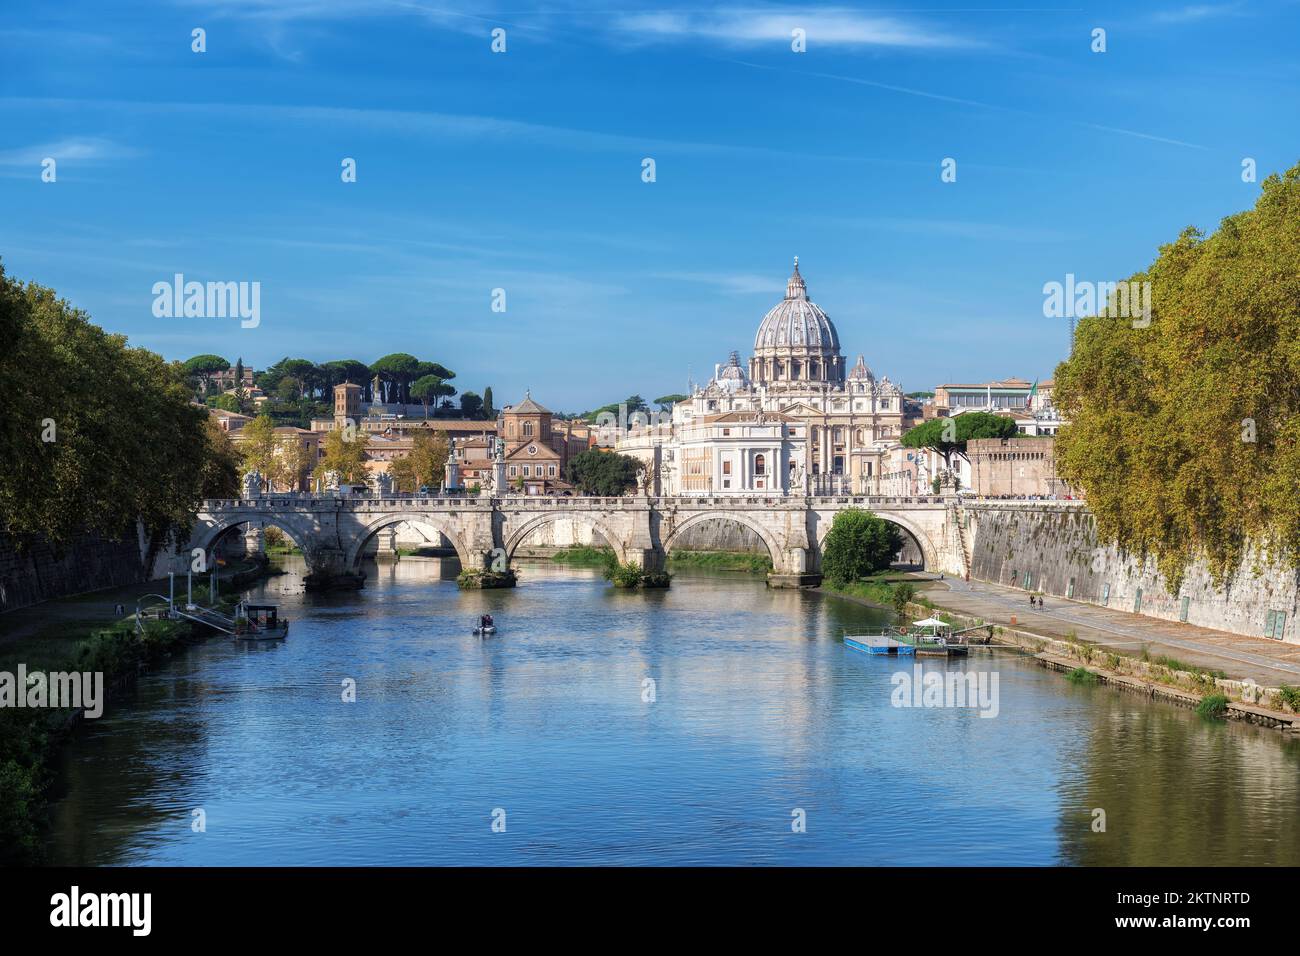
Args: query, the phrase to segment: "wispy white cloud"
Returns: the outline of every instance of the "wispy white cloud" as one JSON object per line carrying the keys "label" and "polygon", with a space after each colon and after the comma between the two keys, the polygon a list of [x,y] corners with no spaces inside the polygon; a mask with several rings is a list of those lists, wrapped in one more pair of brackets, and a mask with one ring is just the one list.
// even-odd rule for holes
{"label": "wispy white cloud", "polygon": [[1241,12],[1241,4],[1237,3],[1230,4],[1193,4],[1151,13],[1150,18],[1154,23],[1173,24],[1193,22],[1225,16],[1235,15]]}
{"label": "wispy white cloud", "polygon": [[0,166],[16,166],[39,165],[47,156],[60,162],[67,161],[94,162],[133,158],[142,154],[140,150],[106,139],[91,137],[80,137],[24,147],[0,152]]}
{"label": "wispy white cloud", "polygon": [[250,122],[279,123],[294,122],[326,128],[346,124],[352,127],[411,135],[427,135],[465,140],[491,140],[556,148],[629,152],[641,157],[652,151],[728,155],[754,154],[861,162],[861,157],[806,153],[763,146],[660,139],[541,124],[490,116],[387,109],[300,105],[213,103],[23,97],[0,97],[0,107],[116,110],[148,114],[175,114],[216,116]]}
{"label": "wispy white cloud", "polygon": [[775,293],[781,289],[782,283],[774,280],[771,275],[745,274],[706,272],[666,272],[653,275],[655,279],[703,284],[712,286],[725,293],[734,294]]}
{"label": "wispy white cloud", "polygon": [[731,46],[742,46],[791,41],[793,29],[804,29],[810,49],[817,46],[917,48],[921,49],[975,47],[984,44],[928,25],[891,16],[876,15],[838,7],[780,8],[723,7],[709,11],[660,11],[617,15],[610,25],[614,32],[645,41],[704,40]]}

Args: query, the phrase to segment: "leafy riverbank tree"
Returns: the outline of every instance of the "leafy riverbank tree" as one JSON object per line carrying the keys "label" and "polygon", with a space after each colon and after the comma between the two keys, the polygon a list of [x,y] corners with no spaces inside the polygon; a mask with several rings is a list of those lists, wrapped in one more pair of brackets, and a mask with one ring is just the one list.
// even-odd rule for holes
{"label": "leafy riverbank tree", "polygon": [[604,496],[620,496],[636,488],[639,473],[644,466],[638,459],[617,453],[590,449],[579,454],[569,461],[566,467],[566,479],[585,494]]}
{"label": "leafy riverbank tree", "polygon": [[902,532],[895,525],[864,509],[846,509],[836,514],[823,546],[822,571],[824,576],[833,586],[843,586],[864,577],[886,570],[903,544]]}
{"label": "leafy riverbank tree", "polygon": [[1061,476],[1084,489],[1100,536],[1135,554],[1154,554],[1170,588],[1176,592],[1191,561],[1204,558],[1220,585],[1232,577],[1251,542],[1300,568],[1300,165],[1265,180],[1254,208],[1222,219],[1219,230],[1208,236],[1190,227],[1161,249],[1156,261],[1129,281],[1151,282],[1151,316],[1140,320],[1108,315],[1080,319],[1071,358],[1057,367],[1055,400],[1071,421],[1058,436],[1057,461]]}
{"label": "leafy riverbank tree", "polygon": [[392,462],[388,471],[393,480],[395,491],[415,493],[421,486],[440,487],[445,476],[445,467],[449,454],[449,446],[446,431],[415,431],[412,449],[409,454]]}
{"label": "leafy riverbank tree", "polygon": [[86,532],[114,538],[135,534],[137,518],[156,544],[169,532],[189,529],[201,498],[234,496],[238,486],[237,458],[223,432],[210,426],[207,410],[191,403],[192,388],[185,368],[144,349],[128,347],[125,336],[107,334],[49,288],[8,278],[0,265],[0,390],[6,398],[0,419],[0,525],[14,536],[40,535],[56,547],[68,546]]}

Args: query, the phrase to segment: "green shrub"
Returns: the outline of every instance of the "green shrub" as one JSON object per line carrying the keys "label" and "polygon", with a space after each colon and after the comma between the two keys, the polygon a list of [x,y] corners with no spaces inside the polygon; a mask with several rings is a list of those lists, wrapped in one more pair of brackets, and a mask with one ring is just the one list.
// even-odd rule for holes
{"label": "green shrub", "polygon": [[1294,686],[1283,684],[1278,690],[1275,696],[1280,703],[1296,711],[1300,711],[1300,688]]}
{"label": "green shrub", "polygon": [[1092,685],[1098,683],[1098,675],[1084,667],[1080,666],[1073,669],[1066,674],[1066,678],[1073,683],[1083,685]]}
{"label": "green shrub", "polygon": [[1211,694],[1203,697],[1196,708],[1196,712],[1203,717],[1210,718],[1222,718],[1227,711],[1228,699],[1224,694]]}

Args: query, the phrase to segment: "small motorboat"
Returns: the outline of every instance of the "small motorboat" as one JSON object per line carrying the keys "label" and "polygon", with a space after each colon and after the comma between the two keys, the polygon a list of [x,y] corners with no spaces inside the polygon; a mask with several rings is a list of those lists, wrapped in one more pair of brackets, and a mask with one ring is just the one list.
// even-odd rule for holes
{"label": "small motorboat", "polygon": [[496,629],[495,625],[487,625],[489,626],[476,628],[472,631],[474,636],[488,636],[496,633]]}
{"label": "small motorboat", "polygon": [[233,639],[251,641],[282,640],[287,637],[289,622],[278,618],[278,607],[274,605],[241,605],[236,609]]}

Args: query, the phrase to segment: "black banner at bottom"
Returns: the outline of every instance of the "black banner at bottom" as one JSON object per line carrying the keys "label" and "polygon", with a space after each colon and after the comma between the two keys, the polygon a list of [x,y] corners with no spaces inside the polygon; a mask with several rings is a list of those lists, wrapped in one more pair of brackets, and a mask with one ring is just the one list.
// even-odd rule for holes
{"label": "black banner at bottom", "polygon": [[415,935],[457,927],[499,943],[501,935],[545,936],[574,921],[573,931],[615,920],[653,935],[677,924],[712,925],[727,933],[764,932],[776,921],[820,919],[924,917],[913,929],[941,932],[992,924],[1009,937],[1048,931],[1074,939],[1116,935],[1197,934],[1218,945],[1233,945],[1245,933],[1282,927],[1291,873],[1264,869],[530,869],[243,869],[109,868],[13,870],[0,873],[0,919],[8,942],[33,937],[130,942],[145,939],[206,944],[241,941],[338,942],[398,933]]}

